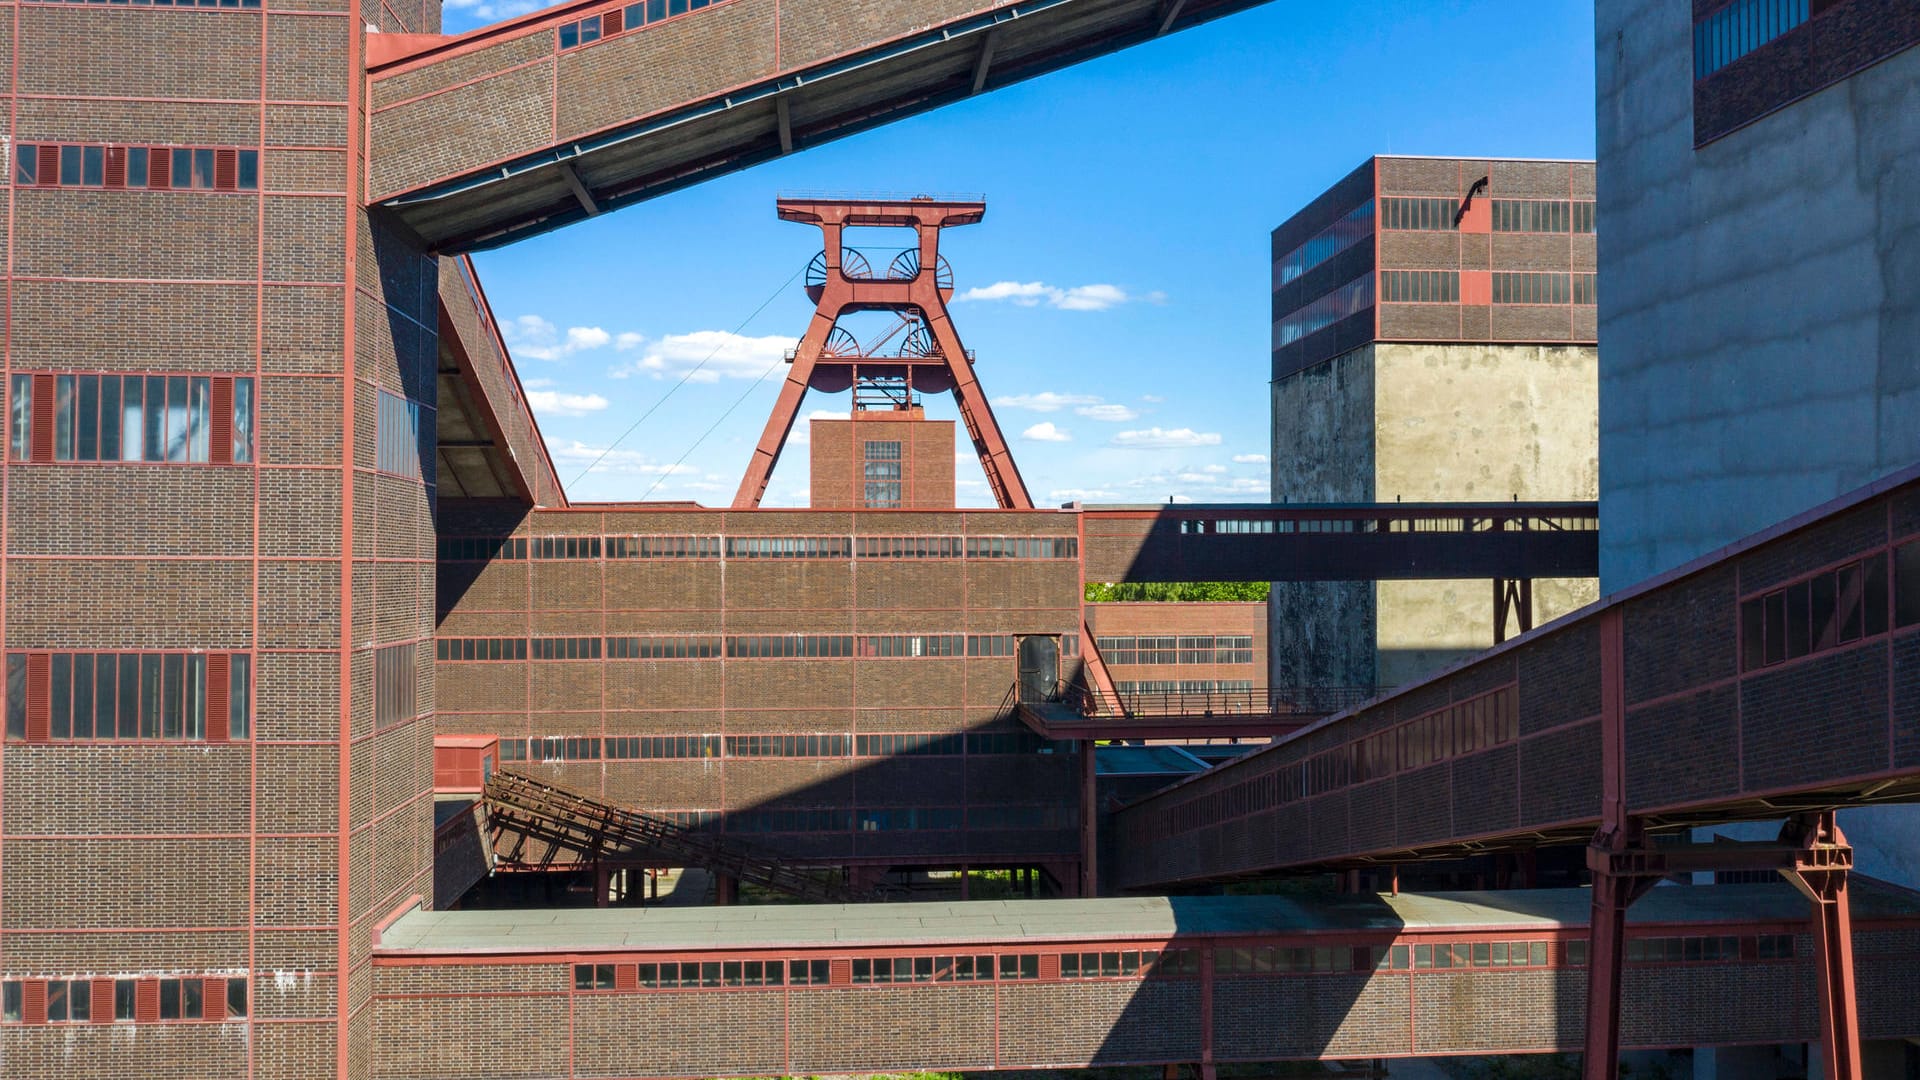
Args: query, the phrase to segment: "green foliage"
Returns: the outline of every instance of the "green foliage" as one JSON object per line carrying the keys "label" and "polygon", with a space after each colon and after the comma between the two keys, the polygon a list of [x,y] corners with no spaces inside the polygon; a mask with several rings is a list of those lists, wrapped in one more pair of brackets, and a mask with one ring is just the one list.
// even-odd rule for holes
{"label": "green foliage", "polygon": [[1089,602],[1185,602],[1228,601],[1251,602],[1266,601],[1271,585],[1264,582],[1119,583],[1102,583],[1090,582],[1085,585],[1085,599]]}

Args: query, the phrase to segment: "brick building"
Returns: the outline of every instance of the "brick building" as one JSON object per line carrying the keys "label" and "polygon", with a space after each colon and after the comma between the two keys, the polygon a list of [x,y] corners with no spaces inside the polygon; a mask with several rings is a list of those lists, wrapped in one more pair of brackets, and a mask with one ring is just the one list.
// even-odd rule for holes
{"label": "brick building", "polygon": [[1266,688],[1266,604],[1261,602],[1107,602],[1086,604],[1086,620],[1120,695],[1182,693],[1240,693]]}
{"label": "brick building", "polygon": [[[1272,497],[1275,502],[1491,501],[1595,498],[1595,208],[1592,163],[1395,157],[1373,157],[1273,231]],[[1496,603],[1485,581],[1355,582],[1275,585],[1272,602],[1271,670],[1277,685],[1397,686],[1493,644]],[[1591,601],[1597,594],[1590,579],[1543,579],[1530,584],[1533,616],[1542,622]]]}

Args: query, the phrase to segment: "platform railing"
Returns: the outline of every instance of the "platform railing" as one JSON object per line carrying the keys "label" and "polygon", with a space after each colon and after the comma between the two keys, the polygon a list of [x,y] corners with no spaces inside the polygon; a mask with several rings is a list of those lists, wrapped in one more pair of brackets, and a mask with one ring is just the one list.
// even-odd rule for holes
{"label": "platform railing", "polygon": [[[1112,692],[1064,681],[1056,683],[1042,703],[1062,707],[1088,718],[1162,720],[1186,717],[1264,717],[1309,719],[1331,715],[1362,704],[1381,693],[1378,687],[1304,687]],[[1008,711],[1022,704],[1018,682],[1009,691],[1005,706]]]}
{"label": "platform railing", "polygon": [[693,866],[815,902],[836,903],[879,898],[861,895],[831,876],[807,872],[787,865],[775,855],[743,843],[618,806],[528,776],[501,771],[488,778],[484,795],[492,827],[523,831],[591,860],[634,848],[682,866]]}

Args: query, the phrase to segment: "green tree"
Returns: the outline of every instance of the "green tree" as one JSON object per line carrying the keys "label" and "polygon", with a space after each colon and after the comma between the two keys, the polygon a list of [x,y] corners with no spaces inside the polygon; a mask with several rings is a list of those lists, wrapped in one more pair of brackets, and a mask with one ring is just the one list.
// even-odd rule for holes
{"label": "green tree", "polygon": [[1085,587],[1085,599],[1089,602],[1146,602],[1265,601],[1270,593],[1270,584],[1265,582],[1113,583],[1088,582]]}

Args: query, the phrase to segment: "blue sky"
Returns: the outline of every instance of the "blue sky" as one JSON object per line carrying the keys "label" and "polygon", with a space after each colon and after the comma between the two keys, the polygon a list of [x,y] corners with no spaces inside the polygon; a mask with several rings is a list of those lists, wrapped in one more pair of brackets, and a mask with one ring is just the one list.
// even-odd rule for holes
{"label": "blue sky", "polygon": [[[1003,298],[956,301],[951,310],[1036,503],[1266,500],[1271,228],[1373,153],[1591,158],[1594,132],[1592,7],[1560,0],[1309,4],[1284,1],[478,256],[479,270],[573,499],[695,499],[709,506],[729,503],[785,373],[777,357],[804,329],[812,309],[798,283],[781,287],[818,249],[818,230],[777,221],[772,203],[782,190],[985,193],[985,222],[948,232],[943,244],[960,288]],[[806,505],[806,446],[789,442],[765,504]],[[518,11],[486,1],[448,10],[449,33]],[[991,505],[977,462],[956,463],[962,505]],[[846,410],[848,396],[811,393],[800,415]],[[929,398],[930,416],[955,417],[950,397]],[[705,370],[661,402],[688,369],[711,355]]]}

